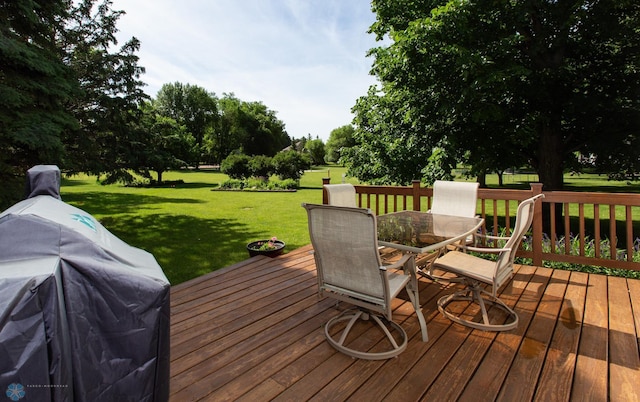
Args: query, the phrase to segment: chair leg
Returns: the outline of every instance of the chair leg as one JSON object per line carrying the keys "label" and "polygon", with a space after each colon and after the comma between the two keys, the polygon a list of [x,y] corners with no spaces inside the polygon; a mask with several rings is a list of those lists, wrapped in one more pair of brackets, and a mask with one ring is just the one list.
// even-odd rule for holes
{"label": "chair leg", "polygon": [[423,342],[428,342],[428,334],[426,322],[421,307],[419,303],[419,296],[417,280],[418,279],[412,278],[411,284],[407,291],[420,325],[422,336]]}
{"label": "chair leg", "polygon": [[[519,319],[517,313],[498,298],[485,291],[479,284],[472,284],[463,290],[441,297],[438,301],[438,310],[446,317],[454,322],[470,327],[487,331],[506,331],[511,330],[517,327]],[[464,301],[478,304],[480,308],[482,316],[482,322],[479,322],[465,319],[451,312],[448,308],[449,304],[458,301]],[[486,304],[491,305],[501,310],[507,317],[506,322],[502,323],[491,323],[489,317]]]}
{"label": "chair leg", "polygon": [[[396,356],[405,350],[407,346],[408,338],[403,328],[394,322],[385,319],[367,311],[350,309],[328,321],[325,326],[325,335],[328,342],[337,350],[352,357],[370,360],[377,360],[388,359]],[[378,325],[391,345],[391,349],[383,352],[367,352],[354,349],[348,347],[344,344],[350,331],[355,323],[358,319],[369,320],[369,318]],[[339,340],[336,340],[331,334],[331,328],[336,324],[343,321],[349,321],[339,335]],[[391,332],[388,327],[390,327],[399,333],[401,337],[399,344]]]}

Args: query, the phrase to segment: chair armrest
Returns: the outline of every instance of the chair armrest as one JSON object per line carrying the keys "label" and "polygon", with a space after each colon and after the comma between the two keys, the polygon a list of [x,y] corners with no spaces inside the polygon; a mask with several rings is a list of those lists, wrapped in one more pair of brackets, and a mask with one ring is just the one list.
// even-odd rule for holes
{"label": "chair armrest", "polygon": [[497,254],[502,252],[509,251],[512,249],[510,248],[489,248],[475,247],[467,246],[465,247],[461,247],[466,251],[470,251],[482,253],[495,253]]}
{"label": "chair armrest", "polygon": [[405,254],[397,261],[389,265],[384,265],[386,266],[381,267],[381,269],[398,269],[403,268],[410,259],[414,257],[412,254]]}
{"label": "chair armrest", "polygon": [[511,238],[507,236],[495,236],[491,235],[481,234],[476,234],[472,235],[477,238],[481,238],[491,240],[507,240]]}

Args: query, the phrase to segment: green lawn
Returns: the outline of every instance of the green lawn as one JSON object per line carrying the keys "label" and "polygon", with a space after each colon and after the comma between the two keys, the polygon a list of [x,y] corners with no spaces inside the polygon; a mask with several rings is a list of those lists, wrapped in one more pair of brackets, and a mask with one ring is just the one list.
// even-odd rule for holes
{"label": "green lawn", "polygon": [[[296,192],[246,192],[212,191],[228,177],[215,171],[182,171],[165,173],[164,179],[168,181],[183,180],[184,184],[160,188],[130,188],[117,185],[101,186],[94,177],[80,176],[64,179],[61,191],[63,200],[88,212],[101,221],[106,228],[131,245],[147,250],[155,256],[173,285],[246,259],[248,255],[245,246],[249,242],[275,236],[287,243],[286,251],[309,244],[306,215],[301,203],[322,203],[322,178],[330,176],[334,184],[342,181],[343,168],[332,166],[305,173],[301,181],[301,188]],[[597,176],[578,176],[575,182],[568,176],[568,185],[590,190],[637,192],[639,187],[607,181]],[[505,180],[506,186],[523,188],[522,181],[535,180],[535,176],[520,175]],[[490,178],[489,185],[497,183],[497,178]]]}
{"label": "green lawn", "polygon": [[322,203],[322,178],[337,173],[324,170],[306,173],[301,181],[302,188],[296,192],[247,192],[213,191],[227,176],[214,171],[183,171],[166,173],[164,179],[169,181],[182,179],[184,184],[163,188],[130,188],[117,185],[103,186],[96,182],[95,177],[77,176],[63,180],[61,191],[63,200],[88,212],[98,219],[106,228],[131,245],[147,250],[155,256],[173,285],[248,258],[245,246],[252,241],[275,236],[287,243],[286,251],[309,244],[305,210],[301,206],[302,202]]}

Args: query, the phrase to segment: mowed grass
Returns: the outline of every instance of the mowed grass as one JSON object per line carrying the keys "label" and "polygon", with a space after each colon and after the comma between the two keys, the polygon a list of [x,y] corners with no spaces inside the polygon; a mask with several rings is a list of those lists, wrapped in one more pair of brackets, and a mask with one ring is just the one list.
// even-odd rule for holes
{"label": "mowed grass", "polygon": [[215,171],[181,171],[165,173],[165,181],[183,180],[185,184],[179,184],[174,187],[146,188],[134,188],[117,185],[101,186],[93,176],[77,176],[63,179],[61,191],[63,200],[91,214],[110,231],[130,245],[147,250],[155,256],[170,281],[174,285],[248,258],[246,243],[275,236],[286,243],[286,251],[296,249],[309,243],[306,213],[301,206],[303,202],[322,203],[322,178],[335,173],[325,169],[306,173],[301,181],[301,188],[296,192],[250,192],[214,191],[227,176]]}
{"label": "mowed grass", "polygon": [[[165,181],[183,180],[185,184],[179,184],[174,187],[135,188],[118,185],[101,186],[93,176],[77,176],[63,179],[61,191],[63,200],[90,213],[115,235],[131,245],[148,251],[154,255],[172,284],[177,284],[248,258],[246,243],[275,236],[287,244],[285,252],[309,244],[306,214],[301,203],[322,203],[322,177],[331,177],[333,183],[340,183],[345,169],[336,165],[306,172],[301,181],[301,188],[296,192],[251,192],[215,191],[219,184],[227,179],[227,175],[211,170],[167,172],[164,176]],[[638,185],[607,181],[602,176],[589,176],[567,177],[571,190],[638,192]],[[535,175],[514,175],[504,180],[507,188],[529,188],[527,182],[536,180]],[[489,176],[489,186],[497,185],[497,178]],[[348,182],[357,183],[356,179],[348,178]]]}

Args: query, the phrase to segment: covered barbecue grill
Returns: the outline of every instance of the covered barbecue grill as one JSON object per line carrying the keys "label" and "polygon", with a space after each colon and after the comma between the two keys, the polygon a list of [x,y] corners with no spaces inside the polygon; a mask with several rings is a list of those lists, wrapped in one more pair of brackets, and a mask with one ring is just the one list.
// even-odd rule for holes
{"label": "covered barbecue grill", "polygon": [[144,401],[167,400],[169,389],[169,282],[153,256],[147,252],[130,246],[109,232],[91,215],[62,201],[59,194],[60,172],[56,166],[38,166],[28,170],[27,199],[0,213],[0,393],[14,400],[53,401]]}

